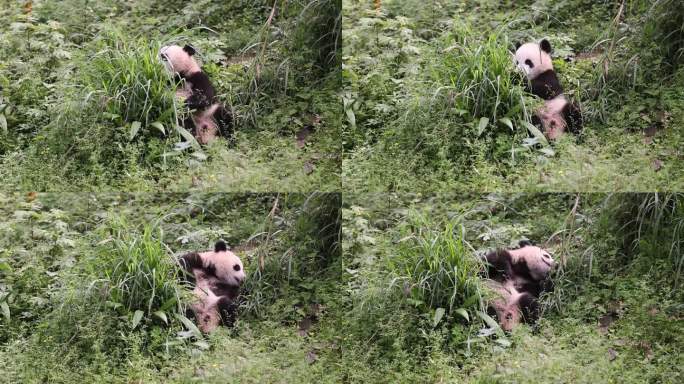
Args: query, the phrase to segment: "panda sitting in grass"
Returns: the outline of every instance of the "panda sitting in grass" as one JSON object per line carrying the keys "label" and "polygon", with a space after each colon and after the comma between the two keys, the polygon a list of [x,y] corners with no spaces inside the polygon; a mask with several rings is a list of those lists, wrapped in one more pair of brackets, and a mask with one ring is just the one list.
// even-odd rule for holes
{"label": "panda sitting in grass", "polygon": [[496,315],[501,326],[506,331],[510,331],[522,322],[535,323],[539,316],[539,308],[538,299],[543,292],[554,290],[550,275],[555,265],[555,261],[547,251],[527,241],[521,241],[516,249],[500,249],[487,253],[484,258],[487,266],[487,285],[497,296],[490,304],[488,309],[491,315]]}
{"label": "panda sitting in grass", "polygon": [[190,315],[194,317],[201,331],[207,333],[212,331],[222,324],[230,327],[234,324],[236,312],[238,307],[238,299],[240,288],[246,277],[242,263],[239,257],[227,249],[225,241],[219,240],[215,245],[213,250],[204,252],[192,252],[182,256],[179,261],[184,272],[185,280],[189,283],[194,285],[193,294],[196,300],[190,306]]}
{"label": "panda sitting in grass", "polygon": [[200,144],[208,144],[220,135],[231,139],[233,121],[232,116],[223,104],[219,103],[216,98],[214,89],[207,75],[201,69],[194,57],[196,50],[188,45],[181,47],[177,45],[163,46],[160,50],[160,58],[166,69],[178,83],[182,82],[182,86],[177,89],[176,95],[184,99],[187,107],[191,109],[191,116],[184,123],[184,127],[190,131]]}
{"label": "panda sitting in grass", "polygon": [[528,91],[544,100],[544,105],[534,112],[533,123],[541,127],[545,135],[552,140],[559,138],[566,130],[576,134],[580,133],[582,126],[582,117],[579,107],[565,95],[553,66],[551,56],[552,48],[548,40],[544,39],[539,43],[516,44],[516,50],[514,55],[515,65],[526,75],[528,82]]}

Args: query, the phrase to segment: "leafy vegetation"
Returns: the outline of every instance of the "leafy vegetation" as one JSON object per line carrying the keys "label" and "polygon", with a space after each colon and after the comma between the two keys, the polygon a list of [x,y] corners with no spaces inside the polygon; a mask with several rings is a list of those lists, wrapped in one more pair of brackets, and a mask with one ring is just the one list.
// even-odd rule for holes
{"label": "leafy vegetation", "polygon": [[[306,379],[327,373],[324,367],[339,356],[334,334],[343,299],[337,294],[341,271],[341,250],[339,243],[341,223],[340,194],[165,194],[60,194],[0,195],[0,209],[4,216],[0,241],[0,343],[0,382],[144,381],[148,382],[227,381],[255,382]],[[248,275],[235,328],[223,328],[204,336],[185,315],[186,304],[191,300],[190,290],[180,283],[176,258],[186,252],[207,249],[217,238],[224,238],[242,259]]]}
{"label": "leafy vegetation", "polygon": [[[194,187],[204,190],[269,191],[336,190],[339,185],[340,154],[338,92],[340,86],[339,55],[341,30],[340,1],[236,1],[225,5],[206,0],[189,3],[172,0],[130,2],[115,0],[93,2],[85,0],[5,2],[0,13],[5,22],[0,29],[0,55],[6,58],[0,68],[0,174],[10,187],[22,190],[163,190],[185,191]],[[217,90],[219,98],[233,113],[236,131],[235,141],[221,141],[202,149],[180,124],[189,111],[174,95],[174,84],[157,58],[160,45],[190,44],[196,47],[202,64]]]}
{"label": "leafy vegetation", "polygon": [[[341,375],[349,382],[573,382],[653,382],[676,383],[682,380],[681,363],[683,316],[681,281],[682,194],[486,194],[427,196],[416,194],[394,195],[361,195],[345,199],[344,212],[345,278],[354,308],[346,322],[345,348],[347,352]],[[481,270],[477,255],[497,247],[511,247],[521,239],[531,239],[552,252],[559,265],[553,276],[557,289],[542,297],[543,317],[536,326],[520,326],[510,334],[503,334],[493,320],[480,312],[488,299],[477,273]]]}
{"label": "leafy vegetation", "polygon": [[[572,0],[499,2],[397,1],[392,0],[367,2],[353,0],[344,2],[345,34],[343,75],[345,120],[343,131],[344,183],[356,191],[446,191],[455,189],[492,191],[509,190],[557,191],[650,191],[654,188],[680,190],[684,181],[681,164],[684,124],[682,81],[683,37],[681,23],[684,14],[673,0],[592,1]],[[581,104],[585,125],[582,136],[568,135],[550,144],[529,121],[539,101],[524,92],[524,81],[509,58],[515,42],[538,41],[547,37],[554,48],[554,66],[567,93]]]}

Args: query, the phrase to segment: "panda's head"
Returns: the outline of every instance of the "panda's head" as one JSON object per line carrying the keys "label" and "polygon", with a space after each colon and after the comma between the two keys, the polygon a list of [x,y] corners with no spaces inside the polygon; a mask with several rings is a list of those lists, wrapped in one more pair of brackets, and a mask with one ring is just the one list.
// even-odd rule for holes
{"label": "panda's head", "polygon": [[171,45],[169,46],[165,46],[160,49],[160,59],[164,65],[167,71],[173,75],[177,74],[182,75],[186,75],[202,71],[199,65],[193,57],[196,52],[194,48],[188,45],[181,47],[177,45]]}
{"label": "panda's head", "polygon": [[526,265],[529,270],[529,275],[536,281],[542,281],[547,279],[555,266],[555,262],[551,255],[546,250],[534,245],[528,241],[521,241],[519,244],[519,248],[510,250],[508,251],[512,258],[513,263]]}
{"label": "panda's head", "polygon": [[229,285],[239,287],[244,281],[246,277],[241,259],[233,253],[227,249],[227,245],[224,241],[220,240],[216,242],[213,251],[205,252],[201,254],[202,258],[209,261],[214,265],[216,277]]}
{"label": "panda's head", "polygon": [[551,45],[548,40],[544,39],[539,44],[535,43],[516,44],[516,51],[514,55],[514,64],[526,75],[529,80],[533,80],[545,71],[553,69],[552,60],[550,55],[552,50]]}

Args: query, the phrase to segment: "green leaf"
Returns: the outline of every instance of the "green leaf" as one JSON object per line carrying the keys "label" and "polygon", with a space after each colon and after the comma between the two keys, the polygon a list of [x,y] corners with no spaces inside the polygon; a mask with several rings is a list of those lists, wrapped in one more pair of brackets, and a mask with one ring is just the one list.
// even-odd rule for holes
{"label": "green leaf", "polygon": [[131,125],[131,127],[129,133],[129,141],[131,141],[134,139],[138,132],[141,126],[141,122],[137,121],[134,121]]}
{"label": "green leaf", "polygon": [[555,151],[550,147],[545,147],[538,150],[547,156],[549,157],[553,157],[555,155]]}
{"label": "green leaf", "polygon": [[8,132],[8,126],[6,118],[4,114],[0,114],[0,129],[2,129],[3,133],[7,134]]}
{"label": "green leaf", "polygon": [[465,319],[468,323],[470,321],[469,316],[469,315],[466,309],[462,308],[459,308],[455,310],[455,313],[459,315]]}
{"label": "green leaf", "polygon": [[433,328],[437,326],[443,317],[445,313],[445,309],[440,307],[435,310],[435,312],[433,320]]}
{"label": "green leaf", "polygon": [[521,120],[520,123],[527,128],[530,133],[542,144],[547,147],[549,144],[546,138],[542,132],[536,127],[527,121]]}
{"label": "green leaf", "polygon": [[182,315],[178,314],[175,314],[175,317],[182,322],[185,327],[199,339],[202,339],[202,334],[195,324],[186,317]]}
{"label": "green leaf", "polygon": [[503,334],[503,332],[500,327],[498,323],[486,313],[480,311],[476,311],[476,312],[481,319],[487,324],[487,326],[493,329],[496,329],[498,334]]}
{"label": "green leaf", "polygon": [[188,142],[194,147],[197,149],[201,149],[200,145],[192,134],[180,125],[176,125],[176,131]]}
{"label": "green leaf", "polygon": [[166,311],[176,304],[177,300],[176,297],[171,297],[161,305],[160,310],[165,311]]}
{"label": "green leaf", "polygon": [[2,313],[7,321],[11,320],[10,319],[10,310],[8,305],[6,302],[2,302],[1,304],[0,302],[0,308],[2,311]]}
{"label": "green leaf", "polygon": [[356,127],[355,116],[354,111],[351,109],[353,108],[349,108],[345,109],[346,116],[351,128],[355,128]]}
{"label": "green leaf", "polygon": [[135,329],[140,322],[143,316],[144,312],[141,310],[136,310],[133,316],[132,322],[131,323],[132,329]]}
{"label": "green leaf", "polygon": [[168,319],[164,311],[158,310],[153,313],[153,315],[164,321],[165,324],[168,324]]}
{"label": "green leaf", "polygon": [[160,131],[163,135],[167,135],[166,134],[165,128],[163,124],[159,122],[154,122],[150,124],[150,126],[155,128]]}
{"label": "green leaf", "polygon": [[488,125],[489,123],[489,119],[486,117],[482,117],[479,121],[477,134],[478,138],[484,131]]}
{"label": "green leaf", "polygon": [[513,124],[510,118],[505,117],[500,119],[499,118],[499,122],[507,126],[512,130],[510,131],[514,131],[514,129]]}

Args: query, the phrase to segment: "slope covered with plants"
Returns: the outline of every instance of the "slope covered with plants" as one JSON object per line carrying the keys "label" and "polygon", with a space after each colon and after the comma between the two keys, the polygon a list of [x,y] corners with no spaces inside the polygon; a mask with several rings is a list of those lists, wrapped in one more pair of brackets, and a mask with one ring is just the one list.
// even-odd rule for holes
{"label": "slope covered with plants", "polygon": [[[411,194],[403,195],[361,195],[344,200],[344,277],[353,308],[346,322],[344,377],[351,382],[431,382],[518,383],[560,382],[595,383],[676,383],[682,381],[684,308],[682,290],[684,218],[682,194],[587,194],[459,195],[429,196]],[[555,290],[542,296],[543,316],[535,326],[523,325],[506,335],[484,311],[488,293],[479,275],[482,265],[476,256],[494,248],[514,246],[521,239],[530,239],[551,252],[559,265],[553,276]]]}
{"label": "slope covered with plants", "polygon": [[[340,1],[235,1],[231,2],[156,0],[130,1],[120,0],[10,1],[0,1],[0,57],[0,173],[7,189],[34,190],[158,190],[185,191],[189,189],[255,191],[335,190],[339,184],[339,90]],[[232,111],[236,133],[233,142],[222,140],[202,149],[181,125],[189,110],[174,95],[175,83],[165,72],[158,57],[159,47],[171,44],[189,44],[197,48],[199,59],[217,91],[218,99]]]}
{"label": "slope covered with plants", "polygon": [[[345,120],[343,131],[344,151],[343,183],[358,191],[446,191],[456,189],[481,191],[524,190],[555,191],[621,191],[678,190],[684,186],[681,148],[684,143],[684,48],[684,11],[677,0],[587,1],[583,0],[475,1],[349,1],[344,2],[343,93]],[[585,123],[582,136],[567,135],[557,142],[549,143],[529,121],[539,102],[524,91],[524,80],[514,67],[511,52],[517,42],[539,41],[547,37],[554,49],[553,63],[567,94],[579,102]]]}
{"label": "slope covered with plants", "polygon": [[[6,219],[0,228],[0,383],[146,382],[310,382],[316,377],[326,377],[332,383],[336,373],[329,368],[340,354],[336,336],[343,299],[339,292],[341,269],[340,227],[341,223],[340,194],[168,194],[159,196],[146,194],[60,194],[0,195],[0,211]],[[247,274],[235,328],[223,328],[204,336],[185,315],[191,292],[178,279],[177,257],[189,251],[207,251],[218,238],[224,238],[242,260]]]}

